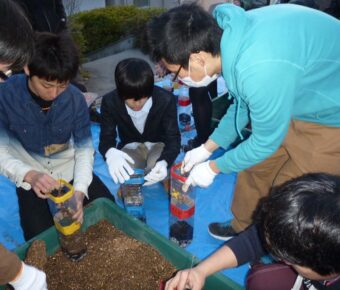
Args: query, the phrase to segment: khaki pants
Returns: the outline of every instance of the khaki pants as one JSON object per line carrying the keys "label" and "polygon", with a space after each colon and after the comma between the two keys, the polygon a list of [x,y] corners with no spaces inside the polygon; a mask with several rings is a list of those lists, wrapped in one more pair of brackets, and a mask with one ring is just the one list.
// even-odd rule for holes
{"label": "khaki pants", "polygon": [[0,243],[0,285],[3,285],[10,282],[14,280],[20,271],[22,264],[18,257],[13,253],[4,248]]}
{"label": "khaki pants", "polygon": [[145,169],[145,174],[146,174],[154,167],[164,148],[164,144],[162,143],[158,143],[154,144],[150,150],[147,147],[144,143],[140,143],[136,149],[129,149],[124,147],[123,146],[122,151],[126,153],[133,159],[135,163],[130,165],[134,168],[136,168]]}
{"label": "khaki pants", "polygon": [[260,198],[267,196],[271,187],[282,184],[286,181],[304,174],[312,172],[323,172],[340,175],[340,128],[328,127],[313,123],[298,121],[292,121],[285,139],[281,146],[272,156],[258,164],[239,173],[238,176],[231,208],[234,218],[231,224],[234,229],[238,232],[244,230],[252,221],[252,214]]}

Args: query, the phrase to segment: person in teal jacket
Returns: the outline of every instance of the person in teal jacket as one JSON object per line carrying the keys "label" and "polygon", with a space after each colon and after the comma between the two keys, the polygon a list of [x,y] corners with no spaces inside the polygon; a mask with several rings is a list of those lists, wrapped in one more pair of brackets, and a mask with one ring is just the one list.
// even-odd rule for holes
{"label": "person in teal jacket", "polygon": [[[229,4],[221,4],[212,12],[216,20],[196,5],[187,5],[172,9],[148,22],[147,34],[150,51],[155,59],[162,59],[169,70],[176,73],[181,80],[189,86],[206,85],[214,78],[215,74],[222,73],[234,102],[206,143],[186,153],[183,164],[183,170],[190,173],[186,186],[195,185],[206,187],[211,184],[218,173],[239,172],[232,207],[234,218],[231,222],[223,225],[214,223],[209,226],[210,233],[218,238],[227,239],[232,235],[245,229],[252,222],[252,213],[261,197],[267,195],[271,186],[281,184],[285,181],[309,172],[325,172],[340,175],[340,23],[337,19],[319,11],[301,6],[289,4],[269,6],[245,12],[242,8]],[[241,130],[250,123],[252,131],[250,137],[215,160],[208,160],[214,150],[221,147],[227,150],[238,135],[242,138]]]}

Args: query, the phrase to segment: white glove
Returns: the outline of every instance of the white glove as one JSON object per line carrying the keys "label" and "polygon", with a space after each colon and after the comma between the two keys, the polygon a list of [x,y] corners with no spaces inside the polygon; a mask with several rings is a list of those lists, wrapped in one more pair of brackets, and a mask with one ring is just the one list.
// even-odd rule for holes
{"label": "white glove", "polygon": [[131,176],[134,172],[134,171],[130,165],[129,163],[134,164],[134,161],[129,155],[122,151],[115,148],[111,148],[105,153],[106,160],[108,167],[109,172],[113,179],[115,183],[123,183],[128,180],[130,179],[130,174]]}
{"label": "white glove", "polygon": [[205,148],[203,143],[201,146],[187,152],[182,163],[181,170],[182,174],[190,171],[193,167],[195,165],[202,162],[207,160],[211,155],[212,153]]}
{"label": "white glove", "polygon": [[21,272],[19,276],[16,280],[9,283],[11,285],[17,290],[47,290],[46,276],[44,272],[41,271],[34,267],[27,265],[24,263],[22,263],[22,268]]}
{"label": "white glove", "polygon": [[156,183],[161,181],[166,178],[168,173],[167,170],[167,162],[164,160],[157,162],[152,170],[145,176],[144,180],[148,181],[143,184],[146,186],[148,186]]}
{"label": "white glove", "polygon": [[206,162],[196,165],[192,170],[185,183],[184,183],[182,188],[185,193],[191,185],[194,186],[207,187],[212,183],[217,174],[211,168],[209,164],[209,161],[206,161]]}

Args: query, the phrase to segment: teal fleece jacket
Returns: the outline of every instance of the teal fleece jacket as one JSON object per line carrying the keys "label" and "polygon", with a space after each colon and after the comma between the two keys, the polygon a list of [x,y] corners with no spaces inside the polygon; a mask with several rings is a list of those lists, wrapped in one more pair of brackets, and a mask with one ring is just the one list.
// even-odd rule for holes
{"label": "teal fleece jacket", "polygon": [[238,172],[259,163],[272,155],[282,143],[286,135],[291,120],[299,120],[316,123],[327,126],[340,127],[340,21],[324,13],[301,6],[287,4],[270,6],[245,12],[243,9],[231,4],[224,4],[218,6],[214,11],[214,16],[223,31],[220,48],[221,48],[222,73],[234,102],[213,133],[210,138],[221,147],[226,148],[233,142],[250,120],[252,128],[252,135],[234,149],[228,151],[221,157],[216,160],[217,167],[223,172],[228,173],[232,171]]}

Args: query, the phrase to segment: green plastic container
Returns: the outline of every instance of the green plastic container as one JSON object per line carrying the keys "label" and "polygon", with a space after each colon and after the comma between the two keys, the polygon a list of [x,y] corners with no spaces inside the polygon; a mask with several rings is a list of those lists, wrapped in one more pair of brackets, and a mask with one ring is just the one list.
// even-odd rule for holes
{"label": "green plastic container", "polygon": [[[161,255],[178,269],[190,268],[193,263],[196,264],[199,260],[189,253],[150,228],[150,227],[129,215],[115,204],[109,200],[104,198],[100,198],[91,203],[85,210],[85,217],[83,226],[83,230],[85,230],[90,226],[95,224],[102,220],[106,220],[130,236],[146,243],[159,251]],[[26,252],[33,240],[45,240],[48,255],[51,255],[60,247],[57,232],[55,227],[51,227],[31,240],[16,249],[15,251],[21,259],[24,259]],[[204,290],[240,290],[244,288],[222,274],[215,274],[207,279]],[[4,289],[4,287],[0,287],[0,289]]]}

